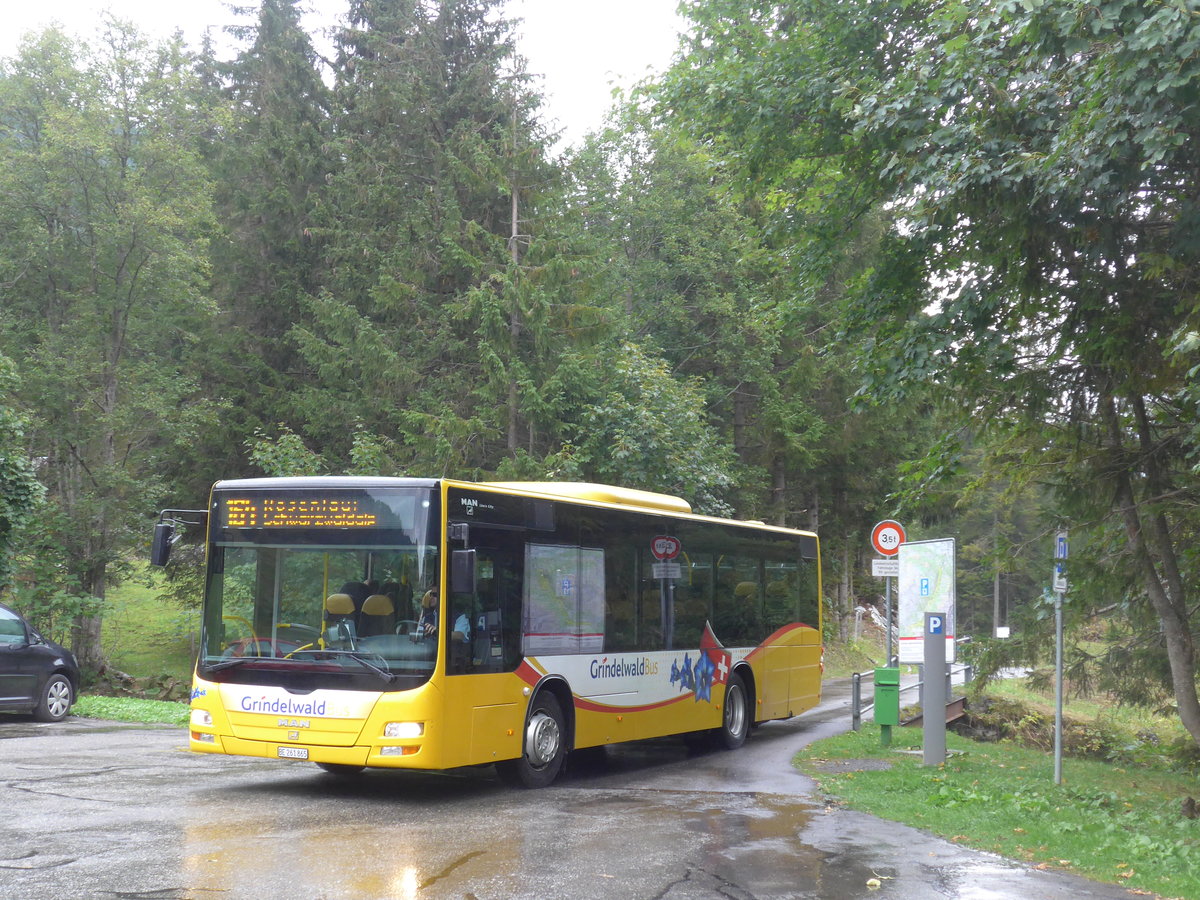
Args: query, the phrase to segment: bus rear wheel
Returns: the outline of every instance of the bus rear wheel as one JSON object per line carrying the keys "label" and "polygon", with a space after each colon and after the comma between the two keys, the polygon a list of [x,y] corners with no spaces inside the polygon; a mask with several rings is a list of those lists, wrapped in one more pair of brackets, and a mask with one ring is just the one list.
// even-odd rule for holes
{"label": "bus rear wheel", "polygon": [[566,753],[566,731],[561,706],[553,694],[543,690],[530,707],[523,736],[522,755],[514,760],[505,760],[496,762],[496,769],[502,780],[511,785],[528,788],[539,788],[547,786],[553,782],[561,770]]}
{"label": "bus rear wheel", "polygon": [[721,724],[716,733],[719,745],[725,749],[732,750],[741,747],[746,741],[750,725],[749,702],[748,695],[743,678],[735,673],[730,675],[726,685]]}

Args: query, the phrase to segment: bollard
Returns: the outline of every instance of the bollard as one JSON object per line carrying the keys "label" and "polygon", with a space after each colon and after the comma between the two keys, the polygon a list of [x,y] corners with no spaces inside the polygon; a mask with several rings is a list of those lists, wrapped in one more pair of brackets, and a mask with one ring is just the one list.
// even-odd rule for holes
{"label": "bollard", "polygon": [[861,680],[859,672],[852,675],[852,693],[851,704],[852,730],[856,732],[860,730],[861,724],[861,687],[860,682]]}
{"label": "bollard", "polygon": [[925,681],[923,713],[923,762],[925,766],[935,766],[943,764],[946,758],[945,715],[946,697],[943,679],[937,677],[937,672],[946,671],[946,642],[945,633],[947,616],[944,612],[934,613],[926,612],[923,638]]}

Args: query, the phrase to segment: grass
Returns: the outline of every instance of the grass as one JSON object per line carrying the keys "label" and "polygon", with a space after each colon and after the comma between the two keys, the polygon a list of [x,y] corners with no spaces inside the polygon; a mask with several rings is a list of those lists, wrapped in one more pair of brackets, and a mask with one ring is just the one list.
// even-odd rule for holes
{"label": "grass", "polygon": [[[1200,820],[1185,818],[1180,801],[1197,793],[1196,777],[1161,765],[1126,768],[1095,760],[1064,759],[1062,785],[1054,785],[1052,756],[1009,743],[977,743],[948,732],[949,759],[941,766],[925,767],[919,754],[903,753],[920,749],[923,735],[920,728],[893,728],[891,748],[883,748],[879,726],[864,725],[863,729],[815,743],[796,757],[796,765],[819,782],[824,791],[853,808],[929,831],[960,843],[1041,867],[1065,869],[1088,877],[1170,897],[1200,897]],[[886,759],[892,764],[884,771],[858,771],[849,763],[830,773],[830,760]]]}
{"label": "grass", "polygon": [[[1097,728],[1107,730],[1131,743],[1141,740],[1164,744],[1174,741],[1188,739],[1178,715],[1159,714],[1143,708],[1116,704],[1106,697],[1089,697],[1065,696],[1064,701],[1064,717]],[[1011,699],[1051,719],[1054,714],[1054,696],[1052,690],[1041,691],[1032,689],[1026,679],[1006,679],[989,683],[986,688],[987,696]]]}
{"label": "grass", "polygon": [[199,609],[184,610],[159,597],[159,573],[147,566],[133,576],[107,592],[102,633],[102,648],[114,668],[138,678],[155,678],[166,676],[190,683],[200,619]]}
{"label": "grass", "polygon": [[[107,592],[102,633],[102,647],[112,667],[134,677],[142,688],[151,693],[165,686],[176,685],[175,691],[185,690],[190,684],[200,615],[198,610],[185,610],[159,597],[159,573],[147,567]],[[189,715],[189,704],[167,700],[144,699],[130,696],[103,696],[84,692],[72,706],[72,715],[132,723],[186,725]]]}
{"label": "grass", "polygon": [[72,714],[83,717],[144,724],[187,725],[191,711],[188,705],[181,702],[148,700],[129,697],[116,697],[81,695],[72,707]]}
{"label": "grass", "polygon": [[855,640],[844,643],[826,643],[824,648],[825,678],[848,677],[855,673],[868,672],[884,664],[886,653],[881,636],[872,632]]}

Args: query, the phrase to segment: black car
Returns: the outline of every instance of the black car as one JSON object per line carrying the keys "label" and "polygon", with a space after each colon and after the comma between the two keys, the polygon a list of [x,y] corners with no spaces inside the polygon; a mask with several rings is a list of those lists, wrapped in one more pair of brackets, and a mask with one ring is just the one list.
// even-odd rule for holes
{"label": "black car", "polygon": [[59,721],[68,714],[79,684],[79,667],[73,654],[59,645],[44,638],[17,613],[0,603],[0,710],[30,712],[41,721]]}

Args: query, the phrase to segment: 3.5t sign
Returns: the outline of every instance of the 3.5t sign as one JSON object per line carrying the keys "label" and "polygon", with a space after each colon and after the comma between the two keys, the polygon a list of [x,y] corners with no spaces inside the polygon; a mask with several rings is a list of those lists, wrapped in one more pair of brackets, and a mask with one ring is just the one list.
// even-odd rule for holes
{"label": "3.5t sign", "polygon": [[871,542],[874,549],[883,556],[891,557],[897,554],[901,545],[905,542],[906,537],[904,528],[897,522],[893,520],[883,520],[875,525],[872,531]]}

